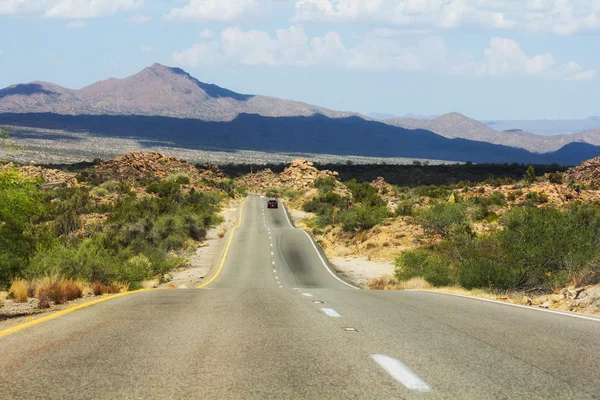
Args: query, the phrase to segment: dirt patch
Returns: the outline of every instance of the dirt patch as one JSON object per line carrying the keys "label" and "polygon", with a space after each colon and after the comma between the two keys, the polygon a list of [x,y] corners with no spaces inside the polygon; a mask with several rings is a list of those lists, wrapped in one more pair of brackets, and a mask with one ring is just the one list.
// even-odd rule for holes
{"label": "dirt patch", "polygon": [[393,274],[395,269],[393,262],[379,261],[373,261],[369,260],[365,257],[334,257],[329,259],[329,260],[339,274],[344,276],[351,282],[356,285],[363,288],[368,288],[367,282],[371,279]]}

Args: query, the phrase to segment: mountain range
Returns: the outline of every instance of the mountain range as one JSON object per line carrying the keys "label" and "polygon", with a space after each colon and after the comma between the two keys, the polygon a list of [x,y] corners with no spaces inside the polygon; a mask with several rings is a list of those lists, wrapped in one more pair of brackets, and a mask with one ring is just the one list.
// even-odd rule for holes
{"label": "mountain range", "polygon": [[422,129],[431,131],[448,138],[460,138],[521,148],[538,153],[543,153],[556,151],[569,143],[580,142],[590,144],[594,146],[600,146],[600,130],[591,130],[578,133],[547,136],[533,134],[520,129],[514,129],[503,131],[497,131],[487,125],[458,113],[448,113],[432,120],[409,118],[386,119],[382,122],[409,129]]}
{"label": "mountain range", "polygon": [[197,80],[181,69],[155,64],[132,76],[124,79],[108,79],[77,90],[68,89],[51,83],[39,82],[13,85],[0,91],[0,124],[36,128],[84,131],[97,135],[135,138],[141,141],[167,141],[181,147],[259,150],[277,152],[304,152],[349,155],[425,158],[455,161],[548,163],[574,164],[600,154],[600,131],[591,131],[578,134],[546,137],[521,131],[500,132],[455,112],[432,119],[401,118],[379,121],[356,113],[335,111],[305,103],[271,97],[242,94]]}

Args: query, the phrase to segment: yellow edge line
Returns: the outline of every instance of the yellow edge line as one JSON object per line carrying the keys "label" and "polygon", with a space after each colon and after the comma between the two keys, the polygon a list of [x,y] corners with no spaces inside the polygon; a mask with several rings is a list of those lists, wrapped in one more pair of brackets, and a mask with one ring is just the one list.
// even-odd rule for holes
{"label": "yellow edge line", "polygon": [[94,305],[110,300],[121,297],[146,291],[154,289],[141,289],[139,290],[122,293],[106,297],[99,299],[63,310],[54,313],[44,317],[1,331],[0,332],[0,337],[8,335],[27,328],[56,318],[90,306]]}
{"label": "yellow edge line", "polygon": [[211,283],[218,277],[222,270],[224,265],[231,245],[235,230],[241,226],[242,219],[243,213],[243,209],[246,201],[244,200],[240,207],[240,213],[238,223],[232,230],[229,236],[228,242],[225,249],[222,259],[218,268],[216,272],[212,278],[197,287],[199,289],[205,288],[207,286]]}

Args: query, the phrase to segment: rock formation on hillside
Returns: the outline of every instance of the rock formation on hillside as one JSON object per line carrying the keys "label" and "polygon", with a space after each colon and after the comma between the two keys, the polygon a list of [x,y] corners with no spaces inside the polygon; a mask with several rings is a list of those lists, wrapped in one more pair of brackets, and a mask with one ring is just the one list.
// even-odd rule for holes
{"label": "rock formation on hillside", "polygon": [[321,171],[316,168],[313,163],[303,159],[296,159],[280,174],[280,178],[283,184],[289,188],[295,190],[301,190],[313,187],[315,180],[322,178],[333,177],[338,180],[339,173],[326,170]]}
{"label": "rock formation on hillside", "polygon": [[565,181],[571,181],[571,180],[588,185],[593,185],[600,186],[600,156],[586,161],[576,167],[569,169],[565,174]]}
{"label": "rock formation on hillside", "polygon": [[168,157],[158,153],[130,153],[101,163],[85,171],[91,176],[106,180],[139,181],[146,181],[151,180],[157,177],[162,178],[169,176],[169,175],[182,174],[188,175],[191,179],[199,179],[205,176],[218,177],[223,177],[222,172],[215,166],[209,164],[203,172],[193,165],[179,160],[173,157]]}

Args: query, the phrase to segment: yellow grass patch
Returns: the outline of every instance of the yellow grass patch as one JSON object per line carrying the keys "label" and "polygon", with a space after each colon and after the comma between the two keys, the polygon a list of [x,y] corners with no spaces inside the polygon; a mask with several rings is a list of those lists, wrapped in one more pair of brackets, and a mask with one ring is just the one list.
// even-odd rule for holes
{"label": "yellow grass patch", "polygon": [[29,290],[29,286],[28,282],[22,279],[17,279],[12,282],[9,291],[9,296],[17,302],[23,303],[28,301]]}

